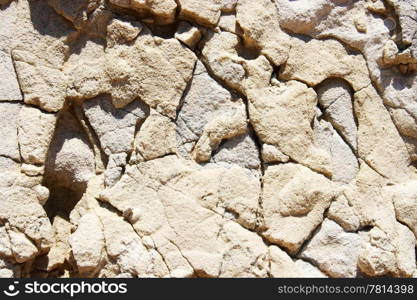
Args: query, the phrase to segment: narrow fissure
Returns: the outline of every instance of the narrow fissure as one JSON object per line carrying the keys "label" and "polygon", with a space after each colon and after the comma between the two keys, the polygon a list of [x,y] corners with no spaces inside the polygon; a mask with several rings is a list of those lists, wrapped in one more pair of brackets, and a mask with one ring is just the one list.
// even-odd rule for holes
{"label": "narrow fissure", "polygon": [[[44,207],[48,217],[52,220],[55,216],[59,214],[68,219],[71,212],[84,194],[87,187],[88,175],[92,176],[95,171],[95,166],[90,164],[91,170],[81,170],[85,172],[91,171],[91,174],[86,174],[81,172],[77,169],[87,162],[88,154],[84,158],[81,149],[77,149],[78,145],[85,145],[85,149],[90,149],[91,153],[91,159],[93,159],[94,154],[88,138],[84,130],[79,122],[74,111],[74,104],[67,100],[63,109],[59,112],[54,134],[48,150],[43,181],[43,185],[49,189],[50,195]],[[68,163],[74,164],[72,168],[68,167]]]}

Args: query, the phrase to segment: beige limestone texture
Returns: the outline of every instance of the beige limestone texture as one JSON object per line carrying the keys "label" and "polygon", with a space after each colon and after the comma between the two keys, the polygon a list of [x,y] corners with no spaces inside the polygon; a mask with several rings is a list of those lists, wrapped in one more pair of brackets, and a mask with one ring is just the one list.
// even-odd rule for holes
{"label": "beige limestone texture", "polygon": [[0,0],[0,277],[179,278],[256,277],[416,277],[417,197],[417,2],[398,0],[102,0]]}

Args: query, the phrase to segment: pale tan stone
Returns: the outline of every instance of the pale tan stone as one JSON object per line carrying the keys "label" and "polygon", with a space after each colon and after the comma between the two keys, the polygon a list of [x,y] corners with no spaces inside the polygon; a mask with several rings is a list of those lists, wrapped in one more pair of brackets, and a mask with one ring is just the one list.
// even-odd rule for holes
{"label": "pale tan stone", "polygon": [[243,38],[246,44],[258,48],[262,54],[266,56],[274,65],[278,66],[284,63],[288,58],[290,47],[292,43],[289,36],[281,30],[279,22],[278,12],[273,2],[266,0],[255,1],[247,0],[242,0],[238,2],[236,9],[236,15],[237,21],[244,33]]}
{"label": "pale tan stone", "polygon": [[237,50],[241,39],[235,34],[228,32],[210,34],[202,52],[204,59],[209,66],[212,73],[230,87],[239,91],[244,94],[250,89],[268,87],[272,72],[272,67],[266,57],[261,55],[255,59],[247,60],[239,56]]}
{"label": "pale tan stone", "polygon": [[390,108],[389,111],[392,117],[392,119],[400,134],[403,138],[405,144],[409,153],[411,161],[417,161],[417,123],[411,114],[407,110],[400,108]]}
{"label": "pale tan stone", "polygon": [[173,118],[183,92],[192,74],[196,58],[192,52],[175,39],[164,40],[153,37],[148,30],[143,29],[132,45],[121,45],[108,48],[104,54],[104,49],[95,49],[90,53],[86,53],[85,62],[74,66],[68,66],[70,81],[68,93],[73,97],[80,98],[92,98],[102,93],[111,93],[113,103],[116,108],[122,108],[138,97],[147,104],[166,116]]}
{"label": "pale tan stone", "polygon": [[[69,187],[74,183],[83,183],[88,181],[95,173],[95,163],[94,154],[88,143],[79,128],[72,129],[60,127],[55,134],[60,137],[53,142],[50,156],[46,163],[46,177],[54,177],[53,181],[64,187]],[[58,122],[76,126],[77,120],[69,118],[61,119]],[[65,134],[62,132],[68,132]]]}
{"label": "pale tan stone", "polygon": [[[266,254],[266,248],[260,237],[246,230],[233,222],[224,225],[220,215],[211,210],[217,207],[210,206],[210,198],[198,200],[202,196],[211,190],[206,181],[217,180],[218,190],[224,192],[221,200],[229,209],[234,210],[241,216],[244,225],[254,224],[256,219],[250,215],[256,216],[256,211],[245,211],[240,208],[247,195],[243,194],[239,195],[240,187],[236,186],[235,190],[228,192],[229,187],[234,185],[227,180],[236,180],[236,171],[222,178],[222,186],[219,186],[218,172],[213,173],[212,180],[208,177],[211,170],[216,172],[217,168],[209,168],[203,172],[194,172],[188,175],[193,165],[185,164],[171,156],[139,165],[143,177],[133,169],[128,171],[129,177],[125,177],[110,190],[102,195],[103,199],[110,202],[119,209],[127,212],[127,217],[132,223],[137,232],[150,236],[159,252],[163,255],[167,264],[173,267],[177,265],[177,271],[170,275],[175,276],[187,266],[182,266],[177,258],[169,256],[165,249],[167,245],[167,237],[173,243],[171,247],[178,248],[190,263],[193,271],[202,276],[240,276],[264,276],[265,262],[259,261],[259,251]],[[249,238],[248,247],[253,247],[253,254],[243,254],[248,258],[248,263],[235,264],[234,259],[226,263],[225,262],[220,270],[220,262],[224,247],[228,245],[230,253],[241,253],[237,247]],[[168,178],[176,175],[168,173],[162,168],[167,163],[181,172],[177,176],[179,181],[161,185],[162,182],[171,182]],[[156,219],[151,216],[162,209],[166,211],[166,219]],[[189,184],[191,178],[194,178],[195,189],[185,193],[184,184]],[[140,193],[145,197],[134,201],[125,192],[129,185],[130,195]],[[225,232],[220,235],[225,241],[217,239],[215,232],[221,228]],[[254,260],[263,267],[248,269]],[[205,229],[197,234],[192,229],[203,225]],[[255,193],[253,199],[253,205],[257,206],[259,194]],[[148,182],[148,187],[141,187],[140,181]],[[135,185],[130,184],[131,180],[137,181]],[[200,224],[201,217],[207,220]],[[196,225],[190,226],[185,224],[190,222]],[[150,170],[160,170],[156,173]],[[242,182],[244,187],[248,184]],[[159,174],[156,178],[153,174]],[[206,186],[206,192],[202,189]],[[254,177],[253,183],[257,182]],[[193,168],[198,168],[195,164]],[[238,242],[241,237],[242,242]]]}
{"label": "pale tan stone", "polygon": [[307,168],[297,164],[288,163],[275,166],[271,166],[266,169],[264,180],[264,186],[262,198],[262,203],[265,227],[264,237],[282,247],[286,249],[291,253],[296,253],[314,230],[324,219],[323,213],[329,206],[331,201],[334,196],[334,190],[331,182],[322,175],[316,173]]}
{"label": "pale tan stone", "polygon": [[[149,11],[154,18],[155,18],[157,22],[163,24],[167,24],[172,23],[175,19],[175,15],[177,6],[177,2],[174,0],[130,0],[130,6],[134,9],[141,11],[141,10],[145,10],[145,12]],[[117,1],[111,1],[116,3]]]}
{"label": "pale tan stone", "polygon": [[26,237],[26,235],[14,229],[7,230],[10,240],[12,253],[14,258],[18,263],[22,263],[27,261],[33,258],[37,255],[39,251],[35,245]]}
{"label": "pale tan stone", "polygon": [[297,278],[301,277],[301,271],[296,268],[295,263],[287,253],[276,246],[269,246],[270,272],[273,278],[289,278],[293,277]]}
{"label": "pale tan stone", "polygon": [[236,17],[235,15],[222,15],[220,18],[218,26],[222,29],[221,30],[226,31],[237,34],[236,26],[237,28]]}
{"label": "pale tan stone", "polygon": [[44,175],[44,166],[39,166],[28,164],[22,164],[21,167],[21,172],[29,176],[40,176]]}
{"label": "pale tan stone", "polygon": [[230,221],[223,225],[221,234],[225,243],[226,250],[224,252],[224,258],[219,277],[241,277],[245,278],[252,277],[264,277],[267,275],[268,267],[268,247],[263,243],[262,238],[258,235],[245,229],[234,222]]}
{"label": "pale tan stone", "polygon": [[69,243],[69,238],[71,234],[72,225],[66,220],[60,216],[56,216],[53,221],[53,226],[55,233],[55,239],[54,244],[51,248],[49,252],[43,256],[39,257],[36,263],[38,268],[46,271],[50,271],[60,267],[66,262],[64,261],[69,261],[70,254],[71,250]]}
{"label": "pale tan stone", "polygon": [[[66,93],[68,97],[82,99],[88,99],[93,98],[102,93],[106,93],[110,91],[111,87],[108,76],[104,73],[106,61],[105,56],[104,45],[100,44],[93,40],[81,38],[75,46],[77,51],[71,55],[69,57],[63,68],[64,72],[68,79],[67,88]],[[111,41],[108,45],[111,46]]]}
{"label": "pale tan stone", "polygon": [[19,145],[17,128],[18,124],[18,117],[21,107],[20,103],[12,103],[7,102],[3,103],[0,103],[0,138],[2,142],[0,144],[0,155],[11,159],[19,161],[20,160]]}
{"label": "pale tan stone", "polygon": [[315,115],[315,107],[317,100],[315,92],[303,84],[296,81],[291,81],[281,86],[250,90],[248,94],[249,106],[249,113],[250,121],[262,142],[277,146],[283,154],[302,164],[325,174],[331,174],[330,155],[314,144],[314,135],[310,125],[311,121]]}
{"label": "pale tan stone", "polygon": [[107,27],[107,38],[108,46],[111,47],[115,46],[116,44],[120,44],[127,43],[131,42],[138,36],[142,29],[142,25],[138,22],[130,22],[124,21],[117,19],[113,19]]}
{"label": "pale tan stone", "polygon": [[409,169],[410,159],[407,149],[392,121],[388,112],[384,106],[381,99],[373,87],[370,86],[354,94],[356,95],[354,105],[358,120],[358,152],[360,156],[378,172],[384,176],[393,180],[397,181],[411,176],[412,170]]}
{"label": "pale tan stone", "polygon": [[238,2],[238,0],[222,0],[223,5],[222,8],[222,12],[232,12],[234,11],[236,6]]}
{"label": "pale tan stone", "polygon": [[85,214],[80,220],[76,230],[69,238],[69,243],[71,247],[78,270],[82,274],[87,275],[95,272],[100,266],[105,245],[104,234],[103,236],[102,225],[98,217],[93,214]]}
{"label": "pale tan stone", "polygon": [[152,111],[150,115],[142,125],[138,134],[135,139],[136,147],[137,151],[147,160],[154,159],[169,154],[176,153],[176,145],[175,124],[168,118],[154,111]]}
{"label": "pale tan stone", "polygon": [[8,232],[7,231],[5,226],[1,226],[0,229],[0,255],[3,257],[8,257],[12,256],[11,244]]}
{"label": "pale tan stone", "polygon": [[131,225],[124,221],[120,216],[105,209],[100,208],[98,211],[98,215],[103,226],[103,231],[107,253],[112,259],[116,261],[120,269],[119,273],[127,273],[136,276],[144,277],[151,274],[152,263],[151,256],[146,249],[138,235],[136,234]]}
{"label": "pale tan stone", "polygon": [[0,94],[0,99],[10,101],[19,101],[23,100],[16,74],[14,68],[10,53],[5,49],[1,49],[4,47],[0,47],[0,74],[3,74],[0,78],[0,87],[1,85]]}
{"label": "pale tan stone", "polygon": [[281,162],[285,163],[289,161],[289,157],[281,152],[276,146],[268,144],[263,144],[262,149],[262,158],[264,162],[268,163]]}
{"label": "pale tan stone", "polygon": [[326,79],[332,77],[342,78],[349,82],[355,91],[360,90],[370,85],[370,81],[366,62],[361,55],[349,55],[343,45],[337,41],[333,40],[328,40],[322,41],[314,39],[308,42],[297,39],[293,39],[291,49],[289,52],[289,57],[280,76],[284,80],[299,80],[311,86],[315,86]]}
{"label": "pale tan stone", "polygon": [[47,0],[48,4],[53,7],[55,11],[59,14],[63,16],[68,20],[73,23],[76,28],[80,28],[86,23],[88,18],[88,14],[90,14],[100,5],[100,1],[96,0],[80,1],[76,1],[72,3],[68,3],[67,1],[59,0]]}
{"label": "pale tan stone", "polygon": [[325,278],[329,277],[321,271],[315,266],[310,263],[305,261],[301,259],[299,259],[295,261],[295,266],[300,270],[302,270],[302,275],[299,277],[312,278]]}
{"label": "pale tan stone", "polygon": [[409,181],[398,185],[390,186],[384,188],[384,195],[392,200],[395,208],[396,217],[399,221],[408,226],[413,232],[417,237],[417,209],[416,205],[417,201],[417,192],[416,181]]}
{"label": "pale tan stone", "polygon": [[344,278],[357,276],[357,263],[361,242],[359,235],[355,233],[347,233],[337,224],[329,219],[325,219],[317,232],[308,243],[301,253],[301,258],[307,259],[314,262],[321,270],[333,277],[340,277]]}
{"label": "pale tan stone", "polygon": [[[183,48],[177,40],[167,41],[171,44],[172,57],[168,52],[168,58],[164,46],[163,42],[159,48],[155,40],[148,34],[144,33],[139,36],[132,47],[119,47],[110,49],[107,58],[106,72],[109,76],[113,83],[111,92],[113,97],[113,102],[117,108],[122,107],[134,100],[137,96],[150,106],[166,116],[173,117],[179,101],[188,81],[191,77],[192,72],[196,58],[194,54],[189,50]],[[184,54],[184,56],[178,56],[178,52]],[[118,81],[123,84],[117,84]]]}
{"label": "pale tan stone", "polygon": [[149,113],[149,109],[144,104],[139,101],[135,101],[129,104],[122,109],[115,108],[112,102],[112,98],[108,96],[100,96],[88,100],[83,103],[84,112],[89,122],[100,140],[100,145],[106,155],[121,153],[123,152],[128,153],[132,152],[132,145],[134,138],[136,126],[145,119]]}
{"label": "pale tan stone", "polygon": [[346,231],[358,231],[360,224],[360,219],[356,214],[355,209],[351,207],[348,200],[344,194],[340,194],[336,200],[332,202],[329,208],[328,213],[328,218],[333,220],[339,224]]}
{"label": "pale tan stone", "polygon": [[[17,19],[13,32],[13,39],[9,42],[11,43],[12,55],[19,83],[24,96],[25,103],[36,105],[47,111],[54,112],[59,111],[65,102],[67,78],[61,69],[70,48],[65,43],[66,36],[71,34],[73,30],[67,22],[61,16],[57,15],[53,9],[48,6],[47,1],[38,1],[29,5],[29,1],[22,1],[17,4]],[[33,18],[44,24],[40,33],[37,23],[32,23]]]}
{"label": "pale tan stone", "polygon": [[[53,233],[51,225],[46,215],[46,213],[39,202],[37,193],[32,188],[41,182],[29,183],[30,178],[16,176],[14,182],[14,186],[6,187],[2,187],[0,190],[0,200],[2,207],[0,214],[0,219],[7,220],[10,226],[29,238],[31,243],[36,243],[36,248],[34,245],[29,247],[31,251],[37,248],[35,255],[40,251],[47,251],[53,243]],[[23,256],[26,257],[33,258],[31,253],[29,256]],[[21,234],[16,234],[21,237]]]}
{"label": "pale tan stone", "polygon": [[15,51],[14,56],[16,68],[19,78],[20,85],[25,96],[24,98],[26,103],[36,105],[48,111],[54,112],[58,111],[62,108],[66,91],[66,85],[65,87],[66,78],[61,71],[55,69],[42,66],[38,66],[38,67],[24,61]]}
{"label": "pale tan stone", "polygon": [[212,151],[218,147],[222,140],[231,138],[242,134],[245,132],[247,124],[246,117],[246,112],[242,105],[237,110],[229,114],[224,114],[220,116],[209,121],[204,128],[202,135],[194,148],[194,157],[197,161],[201,162],[209,160],[211,156]]}
{"label": "pale tan stone", "polygon": [[229,216],[245,227],[253,229],[257,224],[257,215],[259,212],[259,198],[261,191],[259,180],[247,170],[236,166],[230,167],[224,168],[204,168],[194,172],[177,183],[180,189],[186,189],[191,183],[192,187],[188,187],[190,193],[197,198],[201,205],[214,211],[222,215],[228,212],[235,214]]}
{"label": "pale tan stone", "polygon": [[36,193],[37,194],[37,198],[39,202],[42,206],[46,203],[50,195],[49,189],[44,186],[39,184],[39,185],[34,186],[33,189]]}
{"label": "pale tan stone", "polygon": [[301,259],[293,260],[287,253],[276,246],[270,246],[269,249],[270,271],[271,276],[275,278],[323,278],[327,276],[318,269],[309,263]]}
{"label": "pale tan stone", "polygon": [[219,20],[220,14],[220,10],[222,6],[222,0],[178,0],[181,7],[180,15],[181,17],[198,23],[204,26],[211,27],[215,26]]}
{"label": "pale tan stone", "polygon": [[43,112],[38,109],[24,106],[19,112],[18,131],[18,135],[20,151],[24,162],[32,164],[44,164],[49,146],[55,129],[56,117],[54,114],[48,114]]}
{"label": "pale tan stone", "polygon": [[77,277],[124,278],[211,277],[416,277],[416,250],[417,72],[416,6],[413,1],[292,0],[75,0],[0,1],[0,277],[72,278]]}
{"label": "pale tan stone", "polygon": [[396,223],[394,228],[395,232],[394,236],[390,239],[390,234],[383,231],[377,227],[373,228],[369,233],[369,240],[363,243],[359,256],[358,265],[363,272],[370,276],[377,276],[388,275],[400,277],[410,277],[413,275],[415,268],[415,237],[409,229],[403,225]]}
{"label": "pale tan stone", "polygon": [[200,30],[196,27],[194,27],[190,24],[186,22],[181,22],[178,26],[177,32],[175,34],[175,38],[187,45],[189,47],[193,49],[200,40],[202,36]]}

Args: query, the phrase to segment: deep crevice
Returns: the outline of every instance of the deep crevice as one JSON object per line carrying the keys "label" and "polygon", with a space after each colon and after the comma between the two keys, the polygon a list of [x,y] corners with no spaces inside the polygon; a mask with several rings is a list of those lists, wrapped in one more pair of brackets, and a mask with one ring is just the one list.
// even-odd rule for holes
{"label": "deep crevice", "polygon": [[[63,109],[59,112],[54,134],[48,150],[45,166],[45,172],[42,184],[49,189],[50,195],[44,207],[48,217],[52,220],[55,216],[59,214],[68,219],[71,212],[75,206],[84,194],[87,188],[87,174],[77,174],[77,168],[83,163],[89,164],[85,157],[79,155],[80,149],[72,149],[71,145],[78,145],[70,143],[76,139],[80,143],[86,144],[88,148],[93,153],[93,148],[90,144],[87,135],[78,120],[74,111],[73,103],[67,100]],[[68,168],[67,164],[75,165],[75,168]],[[94,160],[94,153],[90,157]],[[68,150],[74,150],[70,154]],[[92,168],[95,167],[94,162]],[[92,169],[91,172],[96,171]]]}
{"label": "deep crevice", "polygon": [[185,99],[189,92],[193,81],[194,80],[195,72],[196,66],[197,68],[198,59],[197,59],[194,65],[192,72],[192,77],[187,83],[186,87],[183,92],[178,105],[176,109],[176,116],[174,122],[177,123],[178,118],[184,103]]}

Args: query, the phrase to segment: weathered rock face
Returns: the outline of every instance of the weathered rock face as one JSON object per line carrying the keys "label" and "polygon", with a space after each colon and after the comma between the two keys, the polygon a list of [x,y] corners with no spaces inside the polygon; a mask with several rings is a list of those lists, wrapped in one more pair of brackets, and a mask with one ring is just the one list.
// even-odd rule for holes
{"label": "weathered rock face", "polygon": [[417,212],[417,5],[414,1],[392,0],[297,1],[283,0],[97,0],[74,1],[54,0],[0,0],[0,277],[341,277],[380,276],[411,277],[417,275],[416,260]]}

